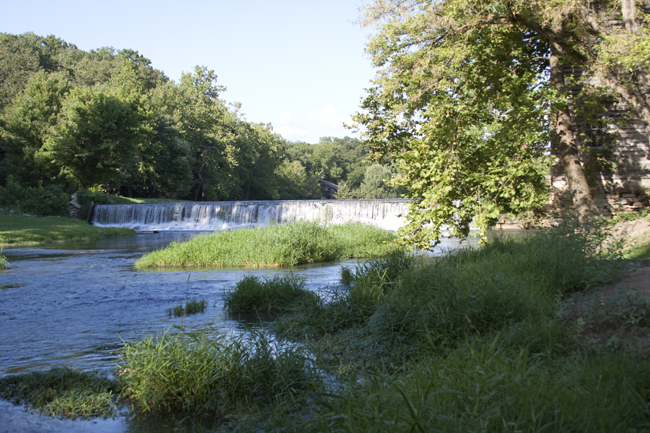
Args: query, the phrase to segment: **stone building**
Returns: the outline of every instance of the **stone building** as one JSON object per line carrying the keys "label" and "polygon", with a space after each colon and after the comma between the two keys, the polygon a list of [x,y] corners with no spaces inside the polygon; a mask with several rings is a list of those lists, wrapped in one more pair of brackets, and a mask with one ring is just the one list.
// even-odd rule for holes
{"label": "stone building", "polygon": [[[649,205],[648,196],[650,189],[650,146],[643,121],[631,117],[629,107],[623,101],[609,101],[604,104],[605,111],[592,117],[590,122],[574,115],[573,122],[578,142],[582,150],[582,160],[593,195],[599,208],[605,213],[615,213],[642,209]],[[554,165],[548,180],[552,188],[555,202],[566,199],[566,178],[562,166]],[[573,99],[570,103],[573,114],[581,87],[573,86],[571,90]],[[580,69],[566,67],[565,76],[579,77],[583,73]]]}

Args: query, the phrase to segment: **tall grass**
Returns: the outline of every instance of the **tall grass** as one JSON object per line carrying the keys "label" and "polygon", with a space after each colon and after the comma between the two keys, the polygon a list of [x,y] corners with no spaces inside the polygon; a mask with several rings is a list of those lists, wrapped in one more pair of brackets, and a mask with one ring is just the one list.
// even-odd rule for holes
{"label": "tall grass", "polygon": [[172,266],[237,267],[267,267],[292,266],[301,264],[336,260],[355,257],[375,257],[383,255],[396,247],[388,243],[396,236],[391,232],[371,226],[355,223],[324,227],[312,222],[295,223],[217,232],[210,234],[197,236],[186,242],[170,244],[167,248],[147,254],[134,264],[138,268]]}
{"label": "tall grass", "polygon": [[312,376],[300,349],[283,346],[269,339],[263,332],[252,330],[249,337],[236,337],[204,333],[197,335],[172,334],[166,333],[125,344],[118,369],[122,388],[122,396],[132,403],[135,410],[142,413],[159,413],[178,412],[182,413],[223,415],[241,406],[258,406],[302,398],[303,393],[314,389],[316,382]]}
{"label": "tall grass", "polygon": [[234,290],[227,294],[224,299],[224,309],[230,312],[253,312],[280,313],[299,309],[307,304],[317,302],[318,296],[305,288],[305,280],[294,275],[277,276],[269,279],[264,279],[254,276],[246,276],[236,284]]}
{"label": "tall grass", "polygon": [[629,356],[615,357],[610,354],[594,356],[532,357],[526,349],[503,348],[498,338],[470,340],[444,356],[430,356],[414,364],[405,364],[399,373],[378,372],[363,376],[363,385],[351,384],[335,395],[320,400],[310,430],[353,432],[368,431],[397,432],[409,431],[464,432],[613,432],[646,431],[649,424],[647,393],[650,388],[649,364]]}
{"label": "tall grass", "polygon": [[559,307],[558,298],[583,288],[601,277],[611,265],[585,253],[586,245],[584,239],[568,237],[558,231],[521,238],[494,238],[481,248],[458,250],[438,260],[425,259],[417,260],[398,255],[386,260],[360,266],[354,273],[344,271],[348,285],[335,289],[330,302],[315,303],[312,309],[282,320],[278,329],[287,335],[309,335],[317,337],[329,333],[353,330],[358,337],[358,351],[365,354],[365,347],[372,347],[378,356],[403,356],[404,352],[417,351],[420,345],[429,345],[432,338],[440,348],[454,347],[469,337],[486,336],[528,323],[542,323],[555,317]]}
{"label": "tall grass", "polygon": [[207,306],[207,302],[203,299],[199,300],[195,298],[186,301],[185,307],[182,303],[172,308],[168,309],[167,315],[171,317],[181,317],[187,315],[191,315],[203,312]]}
{"label": "tall grass", "polygon": [[329,297],[303,313],[294,312],[278,321],[276,328],[286,336],[301,339],[305,334],[319,364],[338,376],[339,385],[321,394],[308,421],[296,429],[307,431],[437,431],[444,432],[477,431],[531,432],[544,431],[608,432],[646,431],[650,426],[648,400],[650,393],[650,363],[632,354],[615,354],[590,346],[582,346],[557,317],[566,295],[617,274],[617,264],[602,258],[612,256],[587,237],[559,229],[524,238],[494,238],[481,248],[460,250],[438,260],[408,259],[399,267],[387,261],[372,263],[342,272],[343,285],[334,288]]}
{"label": "tall grass", "polygon": [[1,255],[0,256],[0,270],[3,270],[7,268],[8,262],[5,256]]}

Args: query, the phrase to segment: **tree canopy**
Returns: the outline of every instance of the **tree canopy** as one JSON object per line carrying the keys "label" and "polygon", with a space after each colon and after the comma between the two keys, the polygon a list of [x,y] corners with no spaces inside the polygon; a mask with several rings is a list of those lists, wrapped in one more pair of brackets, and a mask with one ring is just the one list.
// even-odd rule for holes
{"label": "tree canopy", "polygon": [[105,47],[87,52],[53,36],[43,37],[28,33],[21,35],[0,34],[0,182],[0,186],[35,188],[58,186],[71,191],[81,187],[139,197],[160,197],[199,200],[316,199],[325,197],[325,189],[319,180],[350,184],[355,196],[386,194],[388,190],[362,192],[360,188],[366,175],[365,161],[369,147],[358,139],[324,137],[316,144],[287,141],[274,132],[271,125],[248,122],[241,114],[239,104],[228,103],[221,97],[226,88],[218,83],[215,71],[198,66],[175,83],[151,66],[151,61],[134,50]]}
{"label": "tree canopy", "polygon": [[[614,2],[519,0],[378,0],[364,10],[363,24],[377,28],[367,48],[379,72],[355,119],[371,146],[371,159],[391,164],[400,169],[394,184],[405,187],[413,201],[403,233],[410,242],[426,246],[438,240],[444,227],[449,227],[454,235],[465,237],[473,220],[483,227],[491,226],[502,213],[519,214],[546,202],[548,190],[544,176],[548,171],[550,150],[564,166],[575,205],[583,217],[594,208],[580,160],[580,151],[571,122],[568,88],[563,66],[577,65],[587,70],[586,76],[598,75],[622,84],[630,81],[605,60],[619,36],[646,39],[641,28],[605,31],[604,23],[621,5]],[[633,61],[633,68],[643,70],[647,57]],[[595,86],[583,81],[585,99]],[[614,86],[607,86],[606,91],[615,92]]]}

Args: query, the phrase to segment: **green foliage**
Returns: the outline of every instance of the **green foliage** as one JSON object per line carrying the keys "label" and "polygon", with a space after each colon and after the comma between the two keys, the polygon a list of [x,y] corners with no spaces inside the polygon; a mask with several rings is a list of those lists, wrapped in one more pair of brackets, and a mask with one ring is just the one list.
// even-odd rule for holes
{"label": "green foliage", "polygon": [[8,264],[8,262],[5,256],[1,255],[0,256],[0,270],[4,270],[7,268]]}
{"label": "green foliage", "polygon": [[373,199],[382,198],[398,198],[407,192],[402,188],[390,186],[390,183],[393,173],[390,168],[379,164],[374,164],[367,168],[362,182],[356,194],[357,198]]}
{"label": "green foliage", "polygon": [[610,220],[612,221],[608,222],[612,225],[614,225],[620,222],[629,221],[634,221],[643,217],[641,214],[633,211],[634,212],[629,212],[621,213]]}
{"label": "green foliage", "polygon": [[142,413],[156,413],[175,412],[224,416],[240,405],[250,411],[251,406],[270,404],[285,400],[296,401],[306,391],[313,390],[317,382],[307,367],[304,356],[299,348],[284,347],[272,341],[261,332],[252,330],[250,337],[201,334],[197,336],[162,334],[134,342],[125,342],[118,370],[122,387],[122,395],[132,403],[135,410]]}
{"label": "green foliage", "polygon": [[114,74],[109,81],[107,91],[101,88],[75,88],[66,96],[53,132],[48,136],[38,155],[57,167],[68,179],[71,183],[89,187],[105,182],[117,182],[131,170],[135,169],[139,158],[138,146],[149,139],[151,128],[144,106],[143,86],[132,64],[124,63],[120,71]]}
{"label": "green foliage", "polygon": [[205,235],[199,235],[186,242],[180,243],[171,243],[167,248],[147,254],[135,263],[136,268],[171,266],[242,267],[265,267],[288,266],[357,257],[377,257],[396,249],[394,245],[386,244],[394,239],[394,233],[371,226],[355,223],[324,227],[312,222],[300,222],[281,225],[274,225],[217,232]]}
{"label": "green foliage", "polygon": [[68,77],[64,74],[40,72],[32,75],[23,92],[19,93],[2,114],[5,130],[3,148],[6,158],[0,162],[0,168],[15,179],[19,183],[23,186],[36,186],[39,180],[46,184],[55,183],[66,183],[66,180],[56,168],[46,160],[39,157],[39,152],[56,123],[64,101],[71,88]]}
{"label": "green foliage", "polygon": [[524,349],[502,348],[499,338],[489,338],[466,343],[442,356],[405,366],[402,374],[377,373],[364,376],[364,385],[342,387],[339,394],[320,401],[311,428],[351,432],[376,430],[389,432],[416,431],[456,432],[461,431],[555,431],[600,432],[642,430],[649,420],[645,398],[648,388],[648,363],[629,357],[614,357],[610,355],[559,357],[533,357]]}
{"label": "green foliage", "polygon": [[77,203],[78,202],[80,206],[79,213],[79,219],[83,220],[87,220],[89,217],[89,213],[94,205],[104,204],[111,203],[111,197],[107,194],[102,191],[80,190],[76,192]]}
{"label": "green foliage", "polygon": [[187,315],[191,315],[203,312],[207,306],[207,302],[203,299],[199,300],[195,298],[187,301],[185,307],[181,302],[181,304],[172,308],[168,309],[167,315],[171,317],[182,317]]}
{"label": "green foliage", "polygon": [[[362,105],[368,112],[358,114],[354,120],[367,129],[365,135],[372,147],[372,160],[379,162],[391,161],[401,171],[393,183],[408,189],[407,197],[414,198],[402,234],[412,244],[426,247],[440,238],[442,226],[448,226],[455,236],[467,237],[472,220],[484,228],[493,224],[500,213],[520,213],[543,204],[546,198],[543,160],[549,138],[547,125],[542,121],[550,106],[550,94],[544,79],[549,64],[544,59],[547,47],[544,43],[528,39],[522,30],[512,27],[468,25],[466,31],[456,32],[453,24],[471,23],[475,16],[465,9],[464,2],[448,2],[434,5],[427,2],[404,2],[401,6],[377,4],[368,8],[367,20],[379,28],[368,47],[376,66],[384,68]],[[425,13],[431,7],[436,13]]]}
{"label": "green foliage", "polygon": [[[392,362],[405,354],[416,356],[425,347],[443,349],[455,347],[469,338],[486,337],[520,328],[523,332],[529,324],[545,324],[552,320],[558,312],[557,298],[581,289],[616,274],[617,265],[605,261],[594,255],[598,248],[587,237],[559,228],[538,235],[519,238],[492,238],[479,249],[460,249],[434,261],[397,255],[379,261],[360,265],[355,272],[345,271],[346,285],[335,289],[324,298],[329,302],[316,303],[304,311],[284,318],[278,325],[278,331],[288,336],[322,336],[335,333],[342,339],[351,338],[349,351]],[[511,334],[512,341],[528,340],[523,334]],[[552,324],[545,328],[550,332],[554,329]]]}
{"label": "green foliage", "polygon": [[16,404],[21,404],[54,417],[59,415],[68,418],[92,418],[96,417],[107,418],[115,415],[117,411],[116,400],[119,392],[119,388],[116,383],[98,374],[90,372],[81,372],[65,368],[54,368],[49,371],[10,376],[6,376],[0,379],[0,397]]}
{"label": "green foliage", "polygon": [[23,188],[9,176],[6,187],[0,186],[0,206],[11,209],[39,216],[64,216],[68,214],[68,210],[69,194],[65,192],[61,186],[57,185],[50,185],[45,187],[39,182],[38,186]]}
{"label": "green foliage", "polygon": [[[202,200],[307,199],[324,198],[325,191],[319,180],[326,179],[335,183],[345,182],[357,192],[366,172],[364,164],[370,146],[356,139],[323,137],[318,144],[287,143],[267,125],[247,122],[240,113],[238,104],[228,104],[220,97],[226,87],[218,85],[215,72],[199,65],[176,84],[151,67],[151,61],[132,49],[118,50],[108,47],[86,52],[53,37],[42,38],[33,34],[15,35],[1,34],[0,42],[0,77],[5,79],[0,87],[0,117],[3,127],[0,143],[0,183],[10,174],[23,187],[54,184],[95,189],[137,197]],[[380,193],[367,187],[359,197],[386,197],[395,195],[384,186]]]}
{"label": "green foliage", "polygon": [[268,279],[261,279],[255,276],[248,276],[239,281],[233,290],[224,297],[224,309],[230,312],[253,312],[282,313],[298,309],[307,303],[313,303],[318,300],[318,296],[305,288],[305,280],[292,275],[278,276]]}

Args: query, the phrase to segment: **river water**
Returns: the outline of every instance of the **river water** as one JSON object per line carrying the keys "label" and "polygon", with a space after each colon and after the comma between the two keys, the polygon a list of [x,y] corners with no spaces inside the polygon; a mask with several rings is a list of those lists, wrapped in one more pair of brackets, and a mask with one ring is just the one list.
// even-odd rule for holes
{"label": "river water", "polygon": [[[6,248],[1,252],[9,260],[9,269],[0,272],[0,376],[48,369],[57,366],[86,370],[113,371],[117,360],[116,351],[122,347],[122,342],[141,338],[151,333],[163,332],[173,326],[183,325],[189,331],[211,327],[222,332],[244,332],[252,320],[229,316],[223,309],[223,295],[247,274],[267,277],[291,272],[306,279],[308,288],[315,290],[328,285],[337,284],[342,266],[354,267],[354,260],[276,269],[177,269],[137,271],[132,264],[145,253],[164,247],[173,241],[187,240],[198,232],[165,232],[161,233],[140,233],[133,237],[112,238],[93,242],[58,244],[47,246]],[[28,414],[6,402],[0,402],[0,419],[7,419],[5,424],[0,423],[0,431],[138,431],[124,419],[84,421],[55,420]],[[183,319],[168,317],[167,310],[192,298],[204,299],[209,303],[206,311]],[[458,241],[448,239],[436,248],[435,255],[457,246]]]}

